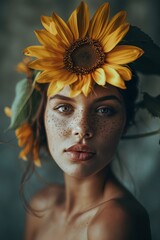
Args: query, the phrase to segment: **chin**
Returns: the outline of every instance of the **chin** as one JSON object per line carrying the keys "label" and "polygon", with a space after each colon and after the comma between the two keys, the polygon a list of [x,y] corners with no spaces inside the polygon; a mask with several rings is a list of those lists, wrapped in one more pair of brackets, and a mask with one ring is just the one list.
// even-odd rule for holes
{"label": "chin", "polygon": [[60,166],[60,167],[64,173],[65,174],[71,177],[78,179],[83,179],[95,176],[96,175],[102,171],[106,168],[106,164],[105,166],[97,166],[97,164],[88,165],[84,163],[82,164],[78,164],[70,165],[69,163],[68,167],[66,166],[67,167]]}

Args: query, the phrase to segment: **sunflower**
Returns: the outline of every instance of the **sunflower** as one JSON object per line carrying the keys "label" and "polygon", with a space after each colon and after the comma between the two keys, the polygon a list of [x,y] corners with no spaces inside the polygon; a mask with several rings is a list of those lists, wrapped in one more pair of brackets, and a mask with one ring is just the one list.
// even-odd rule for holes
{"label": "sunflower", "polygon": [[[20,126],[20,127],[16,129],[15,133],[18,140],[18,146],[23,148],[24,149],[20,152],[19,157],[24,160],[26,160],[28,159],[27,155],[30,154],[31,154],[32,157],[35,165],[39,167],[41,166],[41,162],[40,161],[38,151],[39,153],[39,149],[34,138],[33,131],[31,127],[28,123],[25,123]],[[12,112],[11,108],[5,106],[4,111],[7,117],[11,117],[12,113]]]}
{"label": "sunflower", "polygon": [[40,70],[40,73],[35,80],[39,83],[49,83],[47,95],[49,96],[54,95],[63,89],[66,85],[70,85],[71,89],[70,96],[75,96],[81,93],[87,96],[95,83],[99,85],[103,86],[107,83],[122,89],[126,89],[125,82],[132,78],[132,73],[127,64],[139,58],[143,54],[143,50],[135,46],[129,45],[122,45],[121,41],[127,33],[129,29],[129,25],[126,21],[126,11],[121,11],[114,16],[109,20],[110,10],[109,3],[105,3],[97,9],[91,20],[90,19],[88,5],[84,2],[82,2],[72,13],[67,22],[66,22],[55,13],[53,13],[52,17],[42,16],[41,21],[45,29],[35,31],[36,36],[41,44],[41,46],[30,46],[23,51],[25,55],[38,58],[29,63],[29,67],[33,69]]}
{"label": "sunflower", "polygon": [[16,68],[17,72],[23,73],[27,76],[25,77],[32,78],[33,76],[33,70],[28,67],[30,66],[28,66],[31,61],[32,60],[28,57],[25,57],[22,62],[18,63],[17,67]]}
{"label": "sunflower", "polygon": [[20,127],[16,129],[15,133],[18,140],[18,146],[23,148],[24,149],[20,152],[19,157],[24,160],[26,160],[28,159],[27,155],[30,154],[31,154],[35,165],[39,167],[41,166],[41,163],[39,157],[38,151],[38,147],[34,138],[33,131],[31,127],[28,123],[25,123],[20,126]]}

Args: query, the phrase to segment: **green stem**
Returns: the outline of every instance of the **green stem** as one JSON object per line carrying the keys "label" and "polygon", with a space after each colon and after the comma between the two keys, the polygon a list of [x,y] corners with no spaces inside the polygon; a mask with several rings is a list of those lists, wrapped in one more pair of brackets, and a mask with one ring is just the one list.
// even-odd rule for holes
{"label": "green stem", "polygon": [[122,140],[131,139],[141,138],[150,136],[158,134],[160,134],[160,129],[158,129],[158,130],[146,133],[139,134],[122,136],[121,140],[122,138]]}

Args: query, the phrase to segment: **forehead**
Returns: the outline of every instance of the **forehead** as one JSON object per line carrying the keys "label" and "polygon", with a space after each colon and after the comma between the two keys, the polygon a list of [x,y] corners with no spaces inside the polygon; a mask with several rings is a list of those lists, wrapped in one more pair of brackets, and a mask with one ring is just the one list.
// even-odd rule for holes
{"label": "forehead", "polygon": [[[82,93],[75,97],[70,97],[70,86],[67,86],[63,88],[63,90],[58,93],[58,95],[66,97],[77,102],[81,102],[82,101],[88,103],[89,103],[105,96],[114,96],[122,102],[123,102],[123,97],[116,87],[113,86],[108,84],[107,85],[103,87],[96,84],[93,89],[87,97]],[[54,96],[53,97],[54,99]]]}

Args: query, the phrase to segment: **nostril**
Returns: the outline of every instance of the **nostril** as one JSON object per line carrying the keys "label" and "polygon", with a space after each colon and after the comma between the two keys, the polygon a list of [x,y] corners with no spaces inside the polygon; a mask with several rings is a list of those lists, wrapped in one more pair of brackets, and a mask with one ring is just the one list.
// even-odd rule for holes
{"label": "nostril", "polygon": [[73,134],[75,135],[81,135],[77,132],[75,133]]}
{"label": "nostril", "polygon": [[85,133],[84,137],[87,138],[89,138],[93,136],[94,135],[90,132],[86,132],[88,133]]}
{"label": "nostril", "polygon": [[88,139],[86,138],[91,138],[93,135],[92,131],[87,131],[87,130],[83,132],[81,131],[74,131],[74,135],[80,137],[78,138],[83,138]]}

